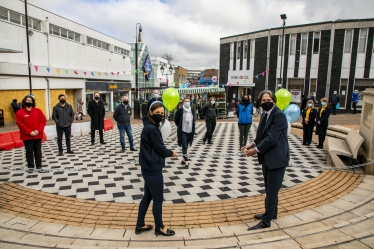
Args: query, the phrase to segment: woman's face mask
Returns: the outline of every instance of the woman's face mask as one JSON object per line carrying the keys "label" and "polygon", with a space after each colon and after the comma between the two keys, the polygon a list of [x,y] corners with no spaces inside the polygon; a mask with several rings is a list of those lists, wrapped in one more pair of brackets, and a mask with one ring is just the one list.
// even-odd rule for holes
{"label": "woman's face mask", "polygon": [[308,107],[312,107],[312,104],[308,104]]}

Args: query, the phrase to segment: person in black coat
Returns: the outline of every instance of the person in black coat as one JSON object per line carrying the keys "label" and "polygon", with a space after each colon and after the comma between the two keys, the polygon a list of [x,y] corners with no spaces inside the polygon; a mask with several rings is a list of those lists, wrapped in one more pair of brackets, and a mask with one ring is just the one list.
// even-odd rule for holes
{"label": "person in black coat", "polygon": [[188,145],[192,145],[195,133],[195,111],[190,105],[190,98],[184,98],[184,103],[182,107],[177,110],[175,116],[174,121],[177,127],[178,146],[182,146],[183,159],[181,164],[188,168],[188,162],[187,151]]}
{"label": "person in black coat", "polygon": [[17,113],[17,111],[21,109],[20,105],[17,103],[17,99],[13,99],[11,103],[11,105],[15,114]]}
{"label": "person in black coat", "polygon": [[154,101],[150,107],[148,114],[143,117],[143,124],[144,126],[141,135],[139,162],[144,182],[144,195],[139,205],[138,214],[135,232],[137,234],[150,230],[154,227],[151,225],[146,225],[144,220],[150,203],[153,199],[153,205],[152,210],[155,223],[155,235],[173,236],[176,233],[172,230],[168,229],[163,225],[162,216],[163,190],[164,182],[162,172],[162,170],[165,166],[165,157],[179,157],[176,153],[170,150],[165,147],[160,129],[160,124],[164,122],[164,105],[158,101]]}
{"label": "person in black coat", "polygon": [[104,141],[103,134],[104,124],[105,110],[104,105],[102,101],[98,101],[100,100],[100,95],[97,91],[94,94],[94,100],[93,100],[89,102],[87,111],[88,113],[91,118],[91,145],[94,145],[95,141],[95,130],[99,130],[100,139],[100,143],[102,144],[106,144]]}
{"label": "person in black coat", "polygon": [[209,101],[201,110],[204,113],[206,125],[206,130],[207,128],[205,135],[203,139],[203,143],[205,144],[207,139],[208,139],[208,144],[212,144],[212,136],[214,132],[216,125],[216,120],[218,116],[219,112],[217,108],[217,106],[216,99],[213,97],[211,97]]}
{"label": "person in black coat", "polygon": [[315,121],[317,113],[317,109],[314,109],[314,104],[312,100],[307,101],[307,107],[303,109],[302,110],[301,114],[302,118],[303,132],[303,145],[310,145],[312,140],[313,130],[315,125]]}
{"label": "person in black coat", "polygon": [[259,164],[262,164],[262,170],[266,195],[265,202],[265,212],[263,213],[254,215],[254,218],[262,221],[257,224],[247,230],[255,230],[271,227],[271,220],[277,218],[278,206],[278,194],[282,184],[286,168],[289,164],[290,154],[287,131],[288,125],[287,119],[283,111],[280,110],[276,105],[276,97],[272,91],[266,90],[260,93],[258,101],[264,111],[257,129],[256,137],[252,143],[242,148],[242,152],[247,156],[253,156],[257,154]]}
{"label": "person in black coat", "polygon": [[307,106],[307,102],[308,100],[306,96],[304,95],[302,95],[302,99],[300,109],[302,110],[306,108]]}
{"label": "person in black coat", "polygon": [[323,143],[324,143],[327,131],[328,124],[328,120],[331,113],[331,109],[328,105],[328,99],[326,98],[322,98],[321,101],[321,107],[318,109],[316,119],[316,135],[320,136],[319,137],[319,143],[317,147],[317,148],[322,149],[323,147]]}

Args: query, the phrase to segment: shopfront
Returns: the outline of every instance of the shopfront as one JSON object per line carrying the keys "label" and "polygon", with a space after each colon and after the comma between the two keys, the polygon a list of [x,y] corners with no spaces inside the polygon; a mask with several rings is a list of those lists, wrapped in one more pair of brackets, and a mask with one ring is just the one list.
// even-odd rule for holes
{"label": "shopfront", "polygon": [[85,103],[87,108],[89,102],[93,100],[94,92],[100,92],[100,100],[103,101],[105,110],[107,112],[113,112],[117,105],[121,103],[122,96],[126,95],[129,96],[129,100],[131,101],[131,83],[108,82],[86,82],[86,101]]}

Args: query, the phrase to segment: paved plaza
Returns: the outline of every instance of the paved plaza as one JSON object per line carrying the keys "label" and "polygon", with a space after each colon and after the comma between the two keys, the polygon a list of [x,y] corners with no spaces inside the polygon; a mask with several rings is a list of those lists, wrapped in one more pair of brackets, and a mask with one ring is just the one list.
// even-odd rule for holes
{"label": "paved plaza", "polygon": [[[246,158],[239,154],[237,123],[233,122],[218,122],[212,145],[202,145],[202,139],[205,129],[204,123],[199,122],[193,147],[188,149],[192,157],[188,170],[180,163],[181,159],[168,158],[163,173],[165,183],[163,213],[164,224],[177,232],[173,237],[156,237],[152,231],[138,235],[134,234],[138,204],[142,196],[143,182],[136,152],[128,151],[120,153],[117,127],[104,133],[106,145],[91,146],[89,135],[71,139],[76,154],[57,157],[57,146],[54,140],[43,143],[43,165],[46,173],[29,173],[19,170],[14,171],[0,170],[0,248],[194,248],[374,248],[374,177],[349,171],[300,169],[294,166],[325,166],[331,164],[327,151],[316,149],[314,143],[309,147],[301,145],[300,130],[294,129],[289,136],[291,159],[279,197],[279,218],[273,221],[271,229],[247,232],[247,227],[257,224],[252,215],[263,212],[264,191],[261,170],[256,158]],[[25,168],[24,148],[0,152],[1,167]],[[174,149],[181,155],[181,148],[177,146],[175,125],[166,143],[167,147]],[[143,125],[133,124],[134,145],[139,148],[139,137]],[[254,123],[249,134],[250,141],[255,135],[258,123]],[[146,216],[146,221],[154,223],[150,209]]]}

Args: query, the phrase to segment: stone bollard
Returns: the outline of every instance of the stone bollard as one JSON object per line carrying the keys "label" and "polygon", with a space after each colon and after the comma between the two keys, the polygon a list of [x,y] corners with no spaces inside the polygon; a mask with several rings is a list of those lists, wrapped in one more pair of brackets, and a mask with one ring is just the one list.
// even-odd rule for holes
{"label": "stone bollard", "polygon": [[[374,110],[373,112],[374,104],[374,88],[369,88],[362,92],[363,96],[363,100],[361,116],[360,125],[360,129],[359,134],[365,139],[362,145],[362,149],[364,150],[367,162],[374,160]],[[374,165],[370,165],[363,168],[365,173],[365,174],[374,175]]]}

